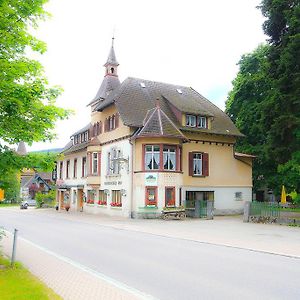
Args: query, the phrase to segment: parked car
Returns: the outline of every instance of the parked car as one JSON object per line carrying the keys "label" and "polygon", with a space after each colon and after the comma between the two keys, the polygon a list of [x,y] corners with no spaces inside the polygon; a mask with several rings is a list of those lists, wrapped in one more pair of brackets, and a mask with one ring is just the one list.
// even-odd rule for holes
{"label": "parked car", "polygon": [[27,209],[29,205],[30,206],[36,206],[36,200],[34,199],[26,199],[28,200],[23,200],[20,205],[20,208],[23,209]]}

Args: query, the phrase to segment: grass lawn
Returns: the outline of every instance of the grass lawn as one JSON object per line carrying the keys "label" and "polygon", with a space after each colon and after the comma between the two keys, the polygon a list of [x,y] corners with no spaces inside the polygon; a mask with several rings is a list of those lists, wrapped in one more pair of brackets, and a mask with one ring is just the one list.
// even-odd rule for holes
{"label": "grass lawn", "polygon": [[294,213],[299,212],[300,214],[300,208],[298,207],[296,208],[280,208],[280,211],[287,212],[296,212]]}
{"label": "grass lawn", "polygon": [[10,266],[10,262],[4,258],[0,254],[0,300],[23,300],[28,299],[32,300],[55,299],[62,299],[57,295],[49,288],[39,280],[23,267],[20,263],[16,263],[12,269]]}
{"label": "grass lawn", "polygon": [[0,202],[0,208],[3,207],[9,207],[20,206],[20,204],[18,203],[11,203],[13,204],[9,203],[4,203]]}

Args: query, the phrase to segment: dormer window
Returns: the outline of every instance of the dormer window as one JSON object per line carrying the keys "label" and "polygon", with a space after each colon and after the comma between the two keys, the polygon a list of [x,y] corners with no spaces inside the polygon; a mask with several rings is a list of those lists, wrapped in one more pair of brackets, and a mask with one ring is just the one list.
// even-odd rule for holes
{"label": "dormer window", "polygon": [[191,127],[196,127],[196,116],[192,115],[186,115],[186,126]]}
{"label": "dormer window", "polygon": [[186,126],[189,127],[207,128],[207,118],[202,116],[188,115],[186,115]]}
{"label": "dormer window", "polygon": [[198,116],[197,119],[197,127],[201,128],[205,128],[207,127],[206,124],[206,117]]}

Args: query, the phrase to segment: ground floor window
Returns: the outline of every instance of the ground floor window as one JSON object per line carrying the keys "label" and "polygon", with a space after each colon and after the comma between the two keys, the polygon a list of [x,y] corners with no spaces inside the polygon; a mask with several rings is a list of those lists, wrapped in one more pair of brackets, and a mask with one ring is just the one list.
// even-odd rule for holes
{"label": "ground floor window", "polygon": [[101,205],[107,205],[107,195],[104,190],[99,190],[99,197],[98,204]]}
{"label": "ground floor window", "polygon": [[112,199],[111,206],[116,207],[122,207],[122,196],[120,190],[112,190]]}
{"label": "ground floor window", "polygon": [[88,195],[87,199],[87,203],[90,204],[94,204],[96,199],[96,191],[94,190],[88,190],[87,195]]}
{"label": "ground floor window", "polygon": [[157,187],[146,187],[146,197],[145,202],[146,206],[154,205],[157,206]]}
{"label": "ground floor window", "polygon": [[165,190],[165,206],[167,207],[171,206],[175,206],[175,187],[166,187]]}
{"label": "ground floor window", "polygon": [[195,208],[195,201],[202,200],[206,201],[209,200],[214,200],[214,192],[212,191],[186,191],[186,208]]}

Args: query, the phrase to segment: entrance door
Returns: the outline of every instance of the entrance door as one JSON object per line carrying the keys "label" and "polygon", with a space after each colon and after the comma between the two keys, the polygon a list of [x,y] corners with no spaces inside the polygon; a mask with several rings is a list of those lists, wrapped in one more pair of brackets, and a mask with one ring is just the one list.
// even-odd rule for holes
{"label": "entrance door", "polygon": [[166,187],[165,190],[165,205],[166,207],[171,206],[175,206],[175,187]]}
{"label": "entrance door", "polygon": [[60,196],[59,201],[60,205],[60,209],[63,209],[64,207],[64,191],[60,191]]}
{"label": "entrance door", "polygon": [[81,211],[83,207],[83,191],[82,189],[78,189],[77,198],[77,210]]}

